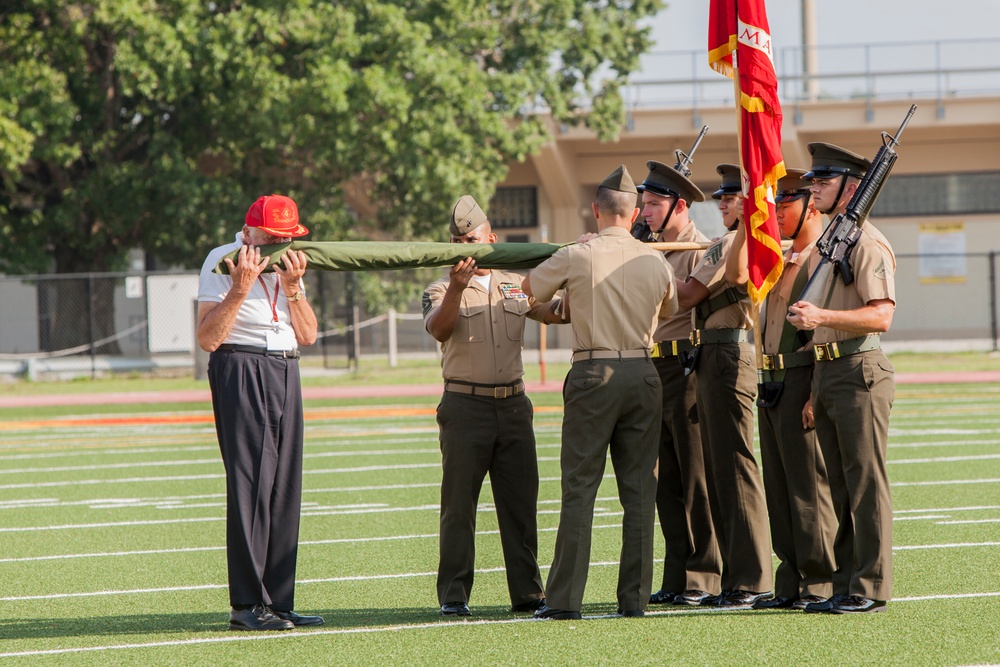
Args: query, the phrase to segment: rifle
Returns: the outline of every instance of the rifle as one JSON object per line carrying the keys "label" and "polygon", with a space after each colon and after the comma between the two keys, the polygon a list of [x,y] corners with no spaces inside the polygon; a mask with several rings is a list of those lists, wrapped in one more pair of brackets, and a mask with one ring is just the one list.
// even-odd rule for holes
{"label": "rifle", "polygon": [[898,156],[895,149],[899,144],[899,138],[916,110],[917,105],[912,105],[894,137],[883,130],[881,134],[883,145],[878,151],[844,212],[836,215],[815,244],[822,258],[815,271],[810,277],[798,300],[820,306],[821,294],[834,271],[841,276],[845,285],[851,284],[855,279],[849,261],[850,255],[861,234],[860,226],[868,216]]}
{"label": "rifle", "polygon": [[[677,161],[673,168],[687,178],[691,176],[691,171],[689,167],[693,162],[693,156],[709,128],[706,124],[701,130],[690,150],[688,154],[678,149],[674,151]],[[644,219],[639,219],[633,225],[630,232],[633,237],[645,243],[655,242],[656,240],[650,228]]]}
{"label": "rifle", "polygon": [[689,178],[692,173],[688,166],[693,163],[693,156],[702,140],[707,133],[709,128],[706,124],[702,128],[691,149],[689,154],[679,150],[675,150],[675,155],[677,159],[674,169]]}

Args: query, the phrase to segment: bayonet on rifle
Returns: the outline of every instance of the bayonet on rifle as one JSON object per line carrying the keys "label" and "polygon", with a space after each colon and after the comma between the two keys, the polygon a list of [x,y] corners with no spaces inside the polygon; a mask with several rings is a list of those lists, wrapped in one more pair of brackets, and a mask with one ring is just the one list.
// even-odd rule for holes
{"label": "bayonet on rifle", "polygon": [[701,130],[690,150],[688,154],[678,149],[675,153],[677,160],[674,169],[689,178],[692,172],[688,166],[694,163],[693,156],[702,140],[707,133],[709,128],[706,124]]}

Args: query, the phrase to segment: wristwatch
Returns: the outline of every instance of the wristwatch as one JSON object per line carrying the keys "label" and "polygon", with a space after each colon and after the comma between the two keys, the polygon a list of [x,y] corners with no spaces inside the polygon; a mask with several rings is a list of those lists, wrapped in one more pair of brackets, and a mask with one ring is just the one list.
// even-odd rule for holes
{"label": "wristwatch", "polygon": [[304,298],[304,294],[301,290],[297,290],[293,295],[287,296],[287,300],[290,302],[298,301]]}

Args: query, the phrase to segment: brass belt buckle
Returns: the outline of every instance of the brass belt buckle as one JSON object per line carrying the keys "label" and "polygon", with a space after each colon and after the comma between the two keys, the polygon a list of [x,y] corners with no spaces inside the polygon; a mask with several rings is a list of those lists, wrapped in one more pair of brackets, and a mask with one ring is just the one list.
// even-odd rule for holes
{"label": "brass belt buckle", "polygon": [[814,346],[814,356],[817,361],[827,361],[836,359],[841,356],[837,342],[830,342],[832,343],[823,344]]}
{"label": "brass belt buckle", "polygon": [[690,343],[695,347],[701,346],[701,330],[695,329],[690,333],[689,338]]}
{"label": "brass belt buckle", "polygon": [[762,364],[763,370],[771,371],[775,370],[775,355],[764,355],[762,359]]}
{"label": "brass belt buckle", "polygon": [[493,397],[496,399],[505,399],[507,396],[507,392],[509,388],[505,386],[499,387],[494,387]]}
{"label": "brass belt buckle", "polygon": [[653,345],[651,353],[650,358],[654,359],[663,357],[662,350],[662,343],[657,343]]}

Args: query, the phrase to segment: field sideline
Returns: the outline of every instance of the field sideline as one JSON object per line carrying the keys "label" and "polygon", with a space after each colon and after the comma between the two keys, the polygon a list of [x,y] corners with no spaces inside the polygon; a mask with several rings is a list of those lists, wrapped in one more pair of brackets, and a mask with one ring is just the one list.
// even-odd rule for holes
{"label": "field sideline", "polygon": [[[514,664],[818,664],[832,662],[903,665],[1000,664],[1000,416],[996,408],[1000,387],[992,384],[899,384],[892,418],[889,459],[894,505],[895,598],[887,613],[868,617],[839,617],[792,612],[716,611],[651,607],[646,619],[613,619],[621,511],[612,477],[605,478],[595,512],[594,547],[583,622],[539,622],[510,614],[489,486],[481,499],[476,583],[470,621],[439,621],[434,590],[440,462],[434,413],[436,394],[388,396],[308,399],[303,514],[296,608],[325,616],[328,624],[315,630],[246,635],[228,632],[224,531],[224,480],[208,404],[203,401],[127,405],[113,402],[58,407],[0,405],[0,532],[7,547],[0,555],[0,601],[7,603],[0,624],[0,664],[177,664]],[[563,411],[558,391],[534,391],[541,484],[539,502],[540,560],[545,572],[551,560],[559,508],[559,432]]]}

